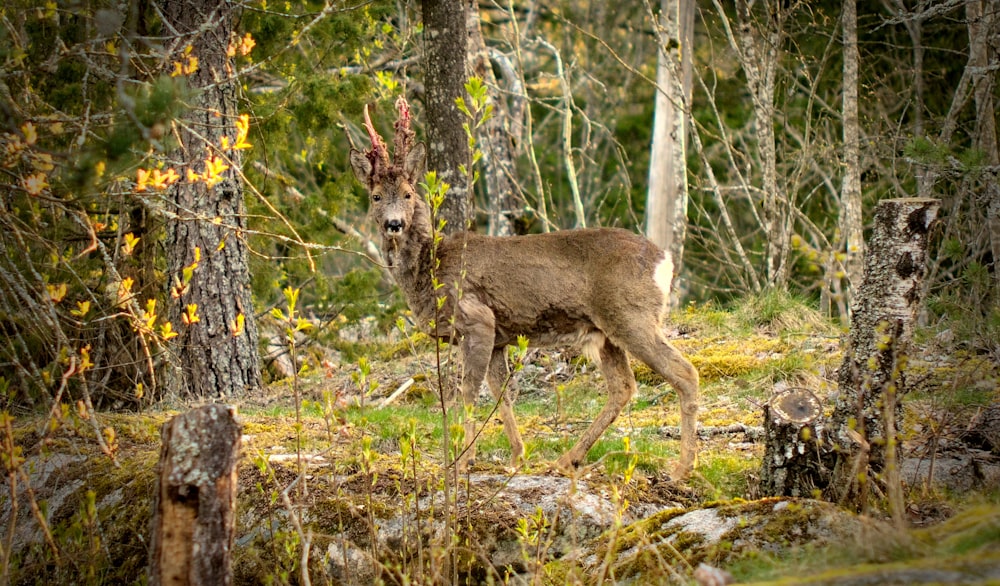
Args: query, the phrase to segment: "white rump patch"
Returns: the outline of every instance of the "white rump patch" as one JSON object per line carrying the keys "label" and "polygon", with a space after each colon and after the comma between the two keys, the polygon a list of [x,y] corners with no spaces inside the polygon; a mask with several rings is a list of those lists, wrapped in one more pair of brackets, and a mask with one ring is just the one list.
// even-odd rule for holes
{"label": "white rump patch", "polygon": [[662,292],[664,300],[669,300],[673,276],[673,263],[669,251],[664,251],[664,257],[656,267],[654,273],[654,280],[658,287]]}

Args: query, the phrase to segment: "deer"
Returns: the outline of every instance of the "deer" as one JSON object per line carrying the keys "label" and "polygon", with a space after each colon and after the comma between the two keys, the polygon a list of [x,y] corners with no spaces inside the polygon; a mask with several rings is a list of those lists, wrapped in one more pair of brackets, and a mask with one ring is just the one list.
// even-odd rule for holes
{"label": "deer", "polygon": [[425,172],[426,145],[416,141],[406,98],[397,99],[393,159],[364,106],[364,125],[372,147],[364,152],[352,147],[349,157],[353,172],[370,197],[369,218],[377,227],[383,258],[415,317],[422,325],[434,324],[433,333],[440,340],[461,346],[462,367],[458,384],[466,410],[464,450],[455,463],[464,472],[475,459],[475,421],[469,414],[484,380],[497,401],[504,430],[511,448],[511,465],[515,470],[524,457],[524,446],[513,412],[513,393],[506,390],[509,373],[507,347],[525,336],[532,347],[575,347],[598,365],[607,389],[607,403],[575,443],[554,465],[558,470],[570,472],[582,464],[587,453],[628,404],[638,389],[628,355],[645,363],[671,385],[679,396],[681,424],[680,458],[673,471],[680,479],[692,472],[697,454],[698,372],[689,360],[667,341],[662,329],[673,275],[671,256],[643,237],[621,228],[587,228],[512,236],[489,236],[465,230],[435,239],[430,204],[417,191]]}

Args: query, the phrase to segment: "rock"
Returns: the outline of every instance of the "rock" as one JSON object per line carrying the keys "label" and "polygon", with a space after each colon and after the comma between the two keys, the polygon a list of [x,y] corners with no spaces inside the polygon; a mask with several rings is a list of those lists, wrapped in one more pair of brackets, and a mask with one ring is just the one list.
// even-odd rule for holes
{"label": "rock", "polygon": [[[623,528],[616,543],[611,545],[618,552],[610,566],[614,576],[622,583],[640,584],[661,581],[662,576],[678,572],[678,568],[695,566],[701,563],[724,566],[745,555],[764,551],[778,556],[792,548],[807,544],[816,547],[838,543],[852,544],[861,539],[888,549],[903,539],[887,524],[843,510],[831,503],[809,499],[791,498],[785,499],[769,498],[756,501],[734,501],[691,510],[676,509],[664,511]],[[587,573],[594,573],[606,558],[608,543],[598,544],[594,564],[586,568]]]}

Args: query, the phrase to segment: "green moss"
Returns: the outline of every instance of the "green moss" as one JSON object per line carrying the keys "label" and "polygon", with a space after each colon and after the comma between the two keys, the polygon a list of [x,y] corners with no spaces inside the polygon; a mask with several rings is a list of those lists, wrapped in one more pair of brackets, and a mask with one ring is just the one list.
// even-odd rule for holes
{"label": "green moss", "polygon": [[380,360],[386,361],[413,354],[414,352],[421,353],[429,351],[433,349],[433,339],[422,332],[416,332],[411,335],[395,343],[389,344],[382,348],[378,354]]}

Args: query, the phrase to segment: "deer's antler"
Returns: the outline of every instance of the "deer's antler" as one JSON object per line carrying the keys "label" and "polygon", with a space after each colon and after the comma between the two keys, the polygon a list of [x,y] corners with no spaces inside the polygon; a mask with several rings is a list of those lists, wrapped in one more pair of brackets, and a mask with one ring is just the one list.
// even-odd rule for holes
{"label": "deer's antler", "polygon": [[395,131],[394,144],[394,160],[396,164],[402,166],[409,151],[414,141],[415,133],[410,124],[411,118],[409,106],[405,98],[401,96],[395,103],[398,113],[397,121],[394,124]]}
{"label": "deer's antler", "polygon": [[370,117],[368,104],[365,104],[363,112],[365,121],[364,125],[369,135],[371,143],[371,149],[365,153],[372,166],[372,175],[376,177],[379,173],[383,173],[388,169],[390,162],[386,144],[374,127]]}

